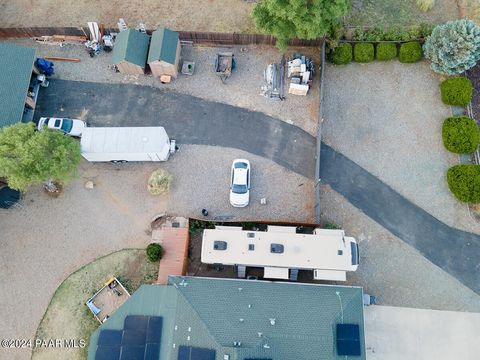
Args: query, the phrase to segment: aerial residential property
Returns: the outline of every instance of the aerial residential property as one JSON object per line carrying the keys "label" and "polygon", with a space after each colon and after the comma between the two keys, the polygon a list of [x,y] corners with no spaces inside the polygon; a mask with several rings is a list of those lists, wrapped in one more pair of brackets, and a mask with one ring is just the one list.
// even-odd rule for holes
{"label": "aerial residential property", "polygon": [[480,4],[475,0],[198,0],[34,2],[0,0],[0,285],[1,295],[0,360],[353,360],[480,359],[480,69]]}

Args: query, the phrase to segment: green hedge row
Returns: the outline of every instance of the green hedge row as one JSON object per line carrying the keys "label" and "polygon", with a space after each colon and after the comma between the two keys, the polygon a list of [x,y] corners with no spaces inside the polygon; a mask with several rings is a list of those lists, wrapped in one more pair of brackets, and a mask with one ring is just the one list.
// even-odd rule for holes
{"label": "green hedge row", "polygon": [[441,96],[442,100],[445,104],[450,105],[467,106],[470,102],[472,98],[472,94],[473,90],[472,82],[467,78],[463,77],[456,77],[447,79],[441,82],[440,86]]}
{"label": "green hedge row", "polygon": [[442,136],[445,147],[452,152],[460,154],[466,154],[475,152],[480,142],[480,131],[475,121],[470,118],[462,116],[450,117],[444,121],[442,129]]}
{"label": "green hedge row", "polygon": [[454,166],[448,169],[447,174],[447,181],[450,190],[459,201],[470,203],[480,203],[480,165],[463,164]]}
{"label": "green hedge row", "polygon": [[[375,59],[379,61],[386,61],[394,59],[397,55],[397,44],[393,43],[380,43],[376,45],[376,52],[374,45],[370,43],[357,43],[353,46],[349,43],[341,43],[339,46],[332,50],[329,56],[329,60],[333,63],[339,65],[348,64],[353,60],[360,63],[366,63],[371,62]],[[420,43],[416,41],[400,44],[400,48],[398,53],[400,62],[405,63],[413,63],[421,60],[423,55]]]}

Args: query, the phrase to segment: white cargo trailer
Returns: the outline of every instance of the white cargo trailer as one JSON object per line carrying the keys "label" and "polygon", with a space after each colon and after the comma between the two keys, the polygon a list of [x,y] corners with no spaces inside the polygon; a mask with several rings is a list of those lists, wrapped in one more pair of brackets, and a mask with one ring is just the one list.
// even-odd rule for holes
{"label": "white cargo trailer", "polygon": [[167,161],[170,154],[171,146],[169,137],[163,127],[86,127],[82,133],[81,140],[81,153],[83,157],[89,161],[96,162],[110,162],[147,161]]}

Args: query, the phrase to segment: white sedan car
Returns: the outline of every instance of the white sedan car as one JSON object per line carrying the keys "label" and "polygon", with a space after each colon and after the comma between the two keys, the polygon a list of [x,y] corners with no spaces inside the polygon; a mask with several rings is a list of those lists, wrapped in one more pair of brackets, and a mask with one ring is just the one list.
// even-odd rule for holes
{"label": "white sedan car", "polygon": [[242,159],[237,159],[233,161],[231,169],[230,199],[231,205],[235,207],[246,207],[249,203],[250,177],[250,164],[248,160]]}
{"label": "white sedan car", "polygon": [[38,130],[42,130],[44,126],[47,126],[48,128],[55,129],[62,131],[66,134],[72,136],[77,137],[81,136],[84,128],[87,127],[87,123],[84,121],[75,119],[63,118],[51,118],[43,117],[39,119],[38,126]]}

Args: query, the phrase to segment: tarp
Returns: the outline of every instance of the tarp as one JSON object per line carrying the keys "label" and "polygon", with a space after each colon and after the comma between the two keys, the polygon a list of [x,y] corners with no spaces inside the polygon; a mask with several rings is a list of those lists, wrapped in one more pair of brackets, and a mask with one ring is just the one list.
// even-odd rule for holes
{"label": "tarp", "polygon": [[19,201],[21,194],[19,191],[12,189],[7,186],[0,188],[0,208],[8,209],[9,208]]}

